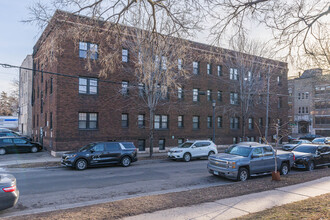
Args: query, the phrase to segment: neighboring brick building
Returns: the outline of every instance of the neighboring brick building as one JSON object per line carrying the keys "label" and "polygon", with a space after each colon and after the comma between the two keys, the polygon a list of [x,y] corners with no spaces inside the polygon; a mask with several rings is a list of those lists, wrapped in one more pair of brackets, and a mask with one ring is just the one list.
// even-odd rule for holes
{"label": "neighboring brick building", "polygon": [[[104,80],[100,79],[98,74],[100,67],[96,64],[92,66],[93,71],[89,71],[84,68],[86,51],[92,48],[100,47],[99,42],[94,41],[74,42],[69,35],[63,44],[63,54],[57,57],[55,65],[45,65],[41,67],[36,59],[34,63],[33,92],[33,129],[34,139],[41,141],[47,149],[55,152],[76,149],[89,142],[107,140],[120,140],[133,141],[140,151],[148,151],[149,142],[148,117],[148,109],[137,105],[139,91],[133,89],[125,96],[119,94],[118,89],[125,93],[127,84],[137,83],[133,74],[134,68],[130,62],[123,62],[123,71],[110,75]],[[235,91],[228,81],[235,85],[234,69],[230,70],[224,63],[215,63],[211,65],[210,60],[195,60],[199,62],[187,66],[192,72],[192,76],[184,82],[184,88],[182,92],[170,93],[169,98],[156,110],[154,143],[155,151],[174,146],[187,139],[205,139],[212,138],[212,99],[216,100],[215,144],[230,144],[240,140],[241,132],[240,115],[234,111],[240,108],[235,101]],[[271,93],[275,97],[271,103],[270,119],[279,119],[283,122],[287,121],[288,108],[287,103],[287,64],[282,62],[260,58],[265,63],[272,64],[277,67],[273,74]],[[249,140],[259,140],[260,134],[254,122],[258,122],[264,131],[265,115],[264,101],[251,108],[249,119],[246,125],[246,135]],[[232,51],[193,42],[192,54],[197,58],[199,54],[211,51],[218,51],[220,57],[227,55]],[[34,48],[34,57],[42,55],[43,42],[48,41],[54,31],[49,24]],[[56,17],[66,12],[57,11],[54,16],[52,22],[56,22]],[[132,57],[125,57],[128,51],[122,50],[123,61]],[[62,73],[73,77],[55,75],[45,72]],[[98,59],[97,48],[92,55],[94,59]],[[276,95],[284,92],[281,97],[278,104]],[[201,91],[205,91],[206,95],[202,96],[197,95]],[[269,136],[273,135],[275,131],[270,131]],[[110,79],[117,84],[106,81]],[[74,22],[75,16],[70,15]],[[74,49],[79,45],[79,51]],[[193,74],[196,69],[199,74]]]}
{"label": "neighboring brick building", "polygon": [[298,137],[308,134],[316,134],[324,136],[330,136],[330,75],[323,75],[321,69],[312,69],[308,70],[305,70],[301,76],[289,80],[289,105],[292,106],[289,118],[291,122],[292,135]]}
{"label": "neighboring brick building", "polygon": [[32,94],[32,70],[28,70],[33,68],[33,60],[32,55],[27,55],[27,56],[24,60],[21,66],[22,67],[28,69],[20,69],[19,76],[19,120],[18,124],[19,132],[25,135],[31,136],[32,134],[32,106],[31,102]]}

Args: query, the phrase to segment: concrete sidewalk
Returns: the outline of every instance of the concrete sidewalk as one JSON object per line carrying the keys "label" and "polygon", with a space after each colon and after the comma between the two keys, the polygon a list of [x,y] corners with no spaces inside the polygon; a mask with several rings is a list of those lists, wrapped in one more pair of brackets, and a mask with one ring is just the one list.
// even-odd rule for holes
{"label": "concrete sidewalk", "polygon": [[182,207],[159,211],[152,213],[143,214],[126,218],[126,220],[165,220],[169,219],[173,220],[190,219],[202,220],[217,219],[222,220],[236,218],[251,213],[257,212],[277,206],[279,206],[290,203],[325,194],[330,193],[330,177],[325,177],[320,179],[304,183],[278,188],[273,190],[256,193],[230,198],[218,200],[214,202],[205,203],[187,207]]}

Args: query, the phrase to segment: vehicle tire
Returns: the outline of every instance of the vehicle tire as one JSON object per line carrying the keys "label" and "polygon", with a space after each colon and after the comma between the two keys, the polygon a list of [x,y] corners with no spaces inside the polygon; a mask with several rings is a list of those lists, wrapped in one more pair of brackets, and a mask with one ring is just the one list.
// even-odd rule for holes
{"label": "vehicle tire", "polygon": [[313,171],[315,167],[315,165],[313,161],[309,161],[306,169],[308,170],[306,171]]}
{"label": "vehicle tire", "polygon": [[287,163],[282,163],[280,170],[280,174],[283,175],[287,175],[289,172],[289,167]]}
{"label": "vehicle tire", "polygon": [[249,173],[247,169],[245,168],[240,168],[238,172],[237,181],[246,181],[248,179],[249,175]]}
{"label": "vehicle tire", "polygon": [[38,148],[35,146],[34,145],[31,149],[31,152],[34,153],[38,152]]}
{"label": "vehicle tire", "polygon": [[183,155],[183,159],[185,162],[189,162],[191,159],[191,154],[190,153],[186,153]]}
{"label": "vehicle tire", "polygon": [[121,160],[121,164],[123,167],[127,167],[130,166],[131,162],[131,158],[128,156],[124,156]]}
{"label": "vehicle tire", "polygon": [[0,148],[0,155],[5,155],[6,154],[6,150],[4,148]]}
{"label": "vehicle tire", "polygon": [[210,151],[208,154],[208,156],[213,155],[216,153],[214,151]]}
{"label": "vehicle tire", "polygon": [[87,161],[84,159],[78,159],[75,164],[75,168],[78,170],[83,170],[87,168]]}

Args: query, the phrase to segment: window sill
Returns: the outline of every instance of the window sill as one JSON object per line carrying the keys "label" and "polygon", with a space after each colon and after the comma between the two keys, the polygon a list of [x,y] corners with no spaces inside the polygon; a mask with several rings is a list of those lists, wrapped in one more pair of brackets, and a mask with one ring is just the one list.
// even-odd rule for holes
{"label": "window sill", "polygon": [[163,131],[161,130],[165,131],[170,129],[167,128],[155,128],[155,130],[160,131],[158,130]]}
{"label": "window sill", "polygon": [[98,131],[100,129],[96,128],[98,129],[84,129],[78,128],[79,131]]}

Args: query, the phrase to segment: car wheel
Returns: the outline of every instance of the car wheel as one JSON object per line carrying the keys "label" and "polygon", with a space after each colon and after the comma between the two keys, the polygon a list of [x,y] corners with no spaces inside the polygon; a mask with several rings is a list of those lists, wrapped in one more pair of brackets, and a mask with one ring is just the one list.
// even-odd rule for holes
{"label": "car wheel", "polygon": [[79,170],[83,170],[87,168],[87,161],[84,159],[78,159],[76,163],[75,164],[76,169]]}
{"label": "car wheel", "polygon": [[283,163],[281,166],[281,167],[280,171],[281,175],[287,175],[289,172],[289,167],[287,163]]}
{"label": "car wheel", "polygon": [[189,162],[191,160],[191,156],[190,153],[185,153],[183,156],[183,158],[185,162]]}
{"label": "car wheel", "polygon": [[309,161],[307,167],[307,171],[313,171],[315,167],[315,165],[313,161]]}
{"label": "car wheel", "polygon": [[214,151],[210,151],[208,154],[208,156],[213,155],[216,153]]}
{"label": "car wheel", "polygon": [[6,154],[6,150],[4,148],[0,148],[0,155],[2,155]]}
{"label": "car wheel", "polygon": [[38,152],[38,148],[34,146],[31,148],[31,152],[34,153]]}
{"label": "car wheel", "polygon": [[131,162],[131,158],[127,156],[123,157],[121,161],[121,165],[124,167],[126,167],[130,166]]}
{"label": "car wheel", "polygon": [[249,173],[247,169],[245,168],[240,168],[238,173],[237,180],[240,181],[246,181],[248,179]]}

